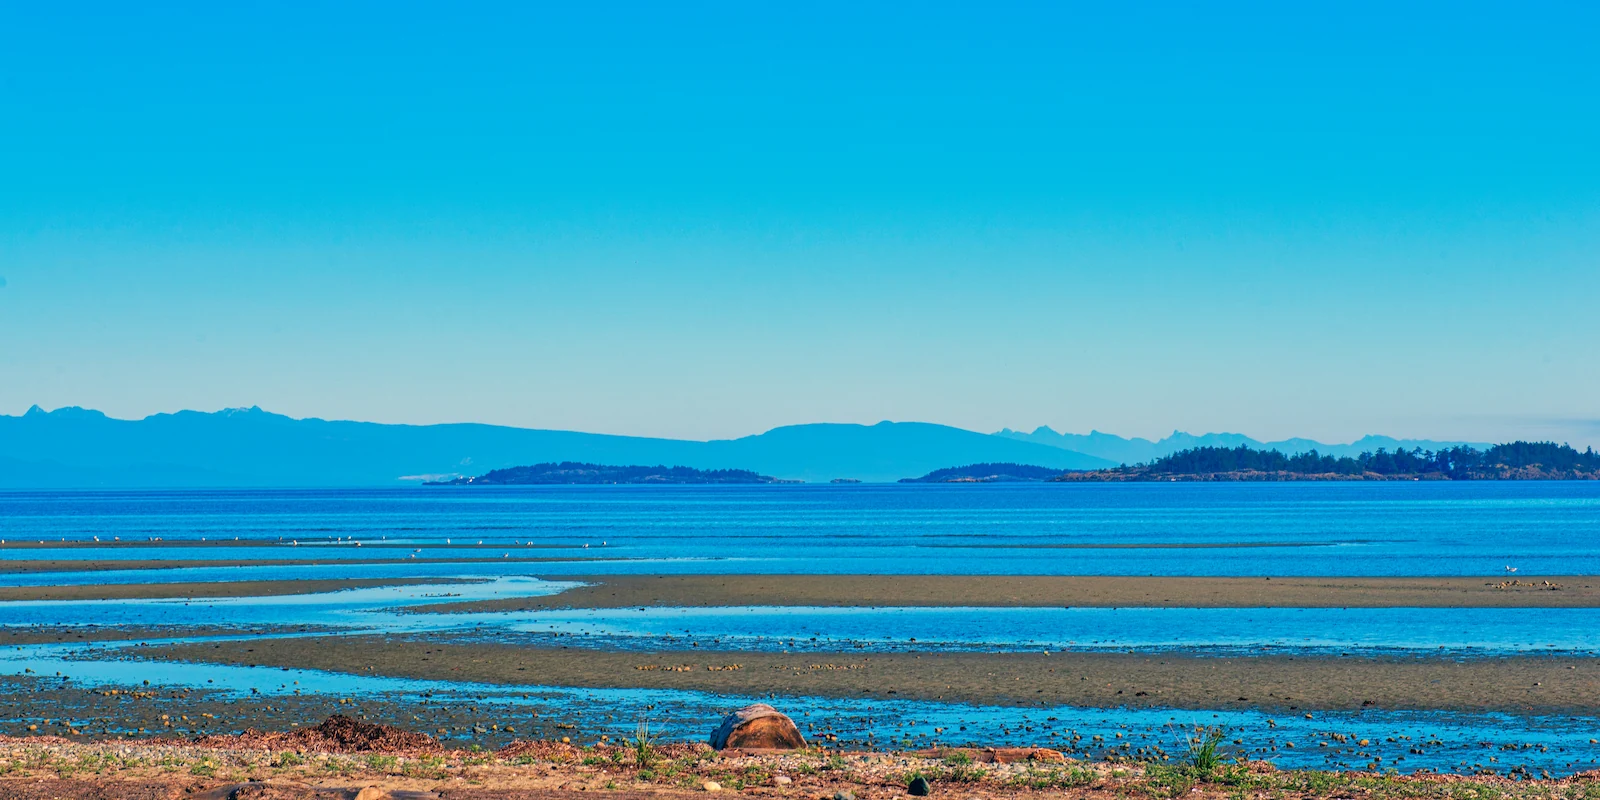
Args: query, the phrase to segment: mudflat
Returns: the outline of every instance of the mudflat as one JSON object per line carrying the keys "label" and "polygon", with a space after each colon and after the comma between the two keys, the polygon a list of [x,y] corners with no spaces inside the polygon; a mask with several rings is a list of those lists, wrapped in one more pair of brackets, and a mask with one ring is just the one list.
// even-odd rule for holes
{"label": "mudflat", "polygon": [[350,589],[471,583],[479,581],[459,578],[376,578],[372,579],[305,579],[213,582],[70,585],[0,587],[0,601],[48,601],[189,598],[256,597],[325,593]]}
{"label": "mudflat", "polygon": [[[27,627],[7,627],[0,630],[0,646],[17,645],[136,641],[160,639],[321,632],[332,632],[327,627],[306,625],[296,626],[257,625],[253,626],[107,626],[92,625],[72,626],[40,625]],[[6,707],[0,703],[0,711]]]}
{"label": "mudflat", "polygon": [[[38,549],[63,550],[201,548],[247,548],[262,547],[287,548],[304,546],[334,549],[349,547],[401,549],[418,549],[418,544],[411,542],[395,542],[380,540],[363,540],[358,543],[352,540],[332,539],[207,539],[118,539],[104,540],[63,539],[53,540],[0,540],[0,550],[29,550]],[[449,549],[462,549],[505,550],[509,546],[503,543],[430,542],[424,545],[427,550]],[[513,546],[520,548],[553,549],[581,549],[584,545],[526,542],[519,542]]]}
{"label": "mudflat", "polygon": [[35,559],[0,560],[0,573],[100,572],[104,571],[223,567],[303,566],[338,565],[519,563],[553,563],[611,561],[620,559],[577,557],[423,558],[368,558],[354,559],[331,556],[324,558],[277,559],[241,559],[221,560],[197,559]]}
{"label": "mudflat", "polygon": [[1227,657],[1138,653],[808,652],[800,653],[693,650],[637,652],[560,647],[544,636],[524,642],[489,643],[465,638],[332,636],[141,647],[138,657],[226,664],[310,668],[356,674],[495,684],[599,688],[681,689],[747,695],[779,694],[932,700],[989,705],[1259,709],[1291,711],[1381,709],[1501,711],[1511,713],[1589,713],[1600,704],[1600,658],[1542,656],[1466,659],[1262,656]]}
{"label": "mudflat", "polygon": [[1600,607],[1600,576],[1491,578],[1482,577],[1368,578],[1326,577],[1170,577],[962,575],[747,575],[693,575],[559,576],[559,580],[589,583],[554,595],[419,606],[412,610],[435,612],[525,611],[577,608],[784,606],[851,607],[1202,607],[1210,608],[1297,607]]}

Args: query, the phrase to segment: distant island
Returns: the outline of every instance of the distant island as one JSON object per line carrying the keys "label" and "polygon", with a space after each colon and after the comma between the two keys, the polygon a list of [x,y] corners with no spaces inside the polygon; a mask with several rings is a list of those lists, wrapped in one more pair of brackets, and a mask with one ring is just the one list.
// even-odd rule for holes
{"label": "distant island", "polygon": [[1011,463],[980,463],[964,466],[939,469],[917,478],[903,478],[899,483],[978,483],[1001,482],[1041,482],[1055,479],[1062,474],[1062,470],[1044,467]]}
{"label": "distant island", "polygon": [[432,486],[495,485],[644,484],[770,484],[799,482],[782,480],[745,470],[733,469],[702,470],[683,466],[617,466],[575,462],[545,463],[492,470],[480,476],[428,482],[423,485]]}
{"label": "distant island", "polygon": [[1391,453],[1383,448],[1353,456],[1332,457],[1312,451],[1290,456],[1276,450],[1263,450],[1246,447],[1200,447],[1184,450],[1144,464],[1108,469],[1066,472],[1054,476],[1051,480],[1070,482],[1161,481],[1337,481],[1364,480],[1600,480],[1600,456],[1591,448],[1581,452],[1571,447],[1550,442],[1515,442],[1478,449],[1466,445],[1433,451],[1397,449]]}

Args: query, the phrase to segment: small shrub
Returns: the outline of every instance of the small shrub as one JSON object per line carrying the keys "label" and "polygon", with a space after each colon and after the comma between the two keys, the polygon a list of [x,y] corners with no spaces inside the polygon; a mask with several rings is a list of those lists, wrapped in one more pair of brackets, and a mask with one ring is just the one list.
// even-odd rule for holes
{"label": "small shrub", "polygon": [[637,727],[634,735],[630,743],[636,766],[641,769],[650,769],[656,764],[660,756],[658,744],[662,734],[658,732],[652,733],[648,723],[640,723]]}
{"label": "small shrub", "polygon": [[1223,762],[1224,758],[1221,747],[1226,735],[1224,730],[1218,727],[1197,728],[1188,741],[1188,746],[1184,761],[1186,765],[1195,772],[1197,776],[1203,779],[1210,778]]}

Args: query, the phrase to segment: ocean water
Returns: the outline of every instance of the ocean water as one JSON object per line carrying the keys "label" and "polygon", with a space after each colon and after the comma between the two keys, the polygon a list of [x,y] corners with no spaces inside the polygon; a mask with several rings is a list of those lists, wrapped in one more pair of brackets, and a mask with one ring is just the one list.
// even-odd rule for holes
{"label": "ocean water", "polygon": [[[576,574],[637,572],[1198,575],[1479,575],[1600,574],[1600,482],[1388,482],[1255,484],[1067,484],[627,487],[426,487],[376,490],[250,490],[0,493],[0,541],[33,543],[32,549],[0,545],[0,559],[189,559],[315,558],[348,561],[361,575],[451,574],[420,565],[399,570],[359,562],[397,558],[512,556],[587,560],[488,570],[493,574]],[[38,543],[95,539],[205,543],[193,548],[43,548]],[[217,547],[235,539],[286,546]],[[292,569],[238,574],[253,577],[300,574]]]}

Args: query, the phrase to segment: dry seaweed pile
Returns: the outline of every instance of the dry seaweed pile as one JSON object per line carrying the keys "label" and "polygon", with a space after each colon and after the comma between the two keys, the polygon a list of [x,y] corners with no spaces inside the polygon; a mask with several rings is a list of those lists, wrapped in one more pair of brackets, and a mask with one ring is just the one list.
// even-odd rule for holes
{"label": "dry seaweed pile", "polygon": [[266,732],[250,729],[238,735],[214,735],[199,737],[192,743],[208,747],[237,748],[287,749],[305,752],[344,753],[371,752],[400,753],[437,753],[443,750],[442,746],[430,736],[389,726],[361,721],[342,715],[332,715],[317,726],[285,732]]}

